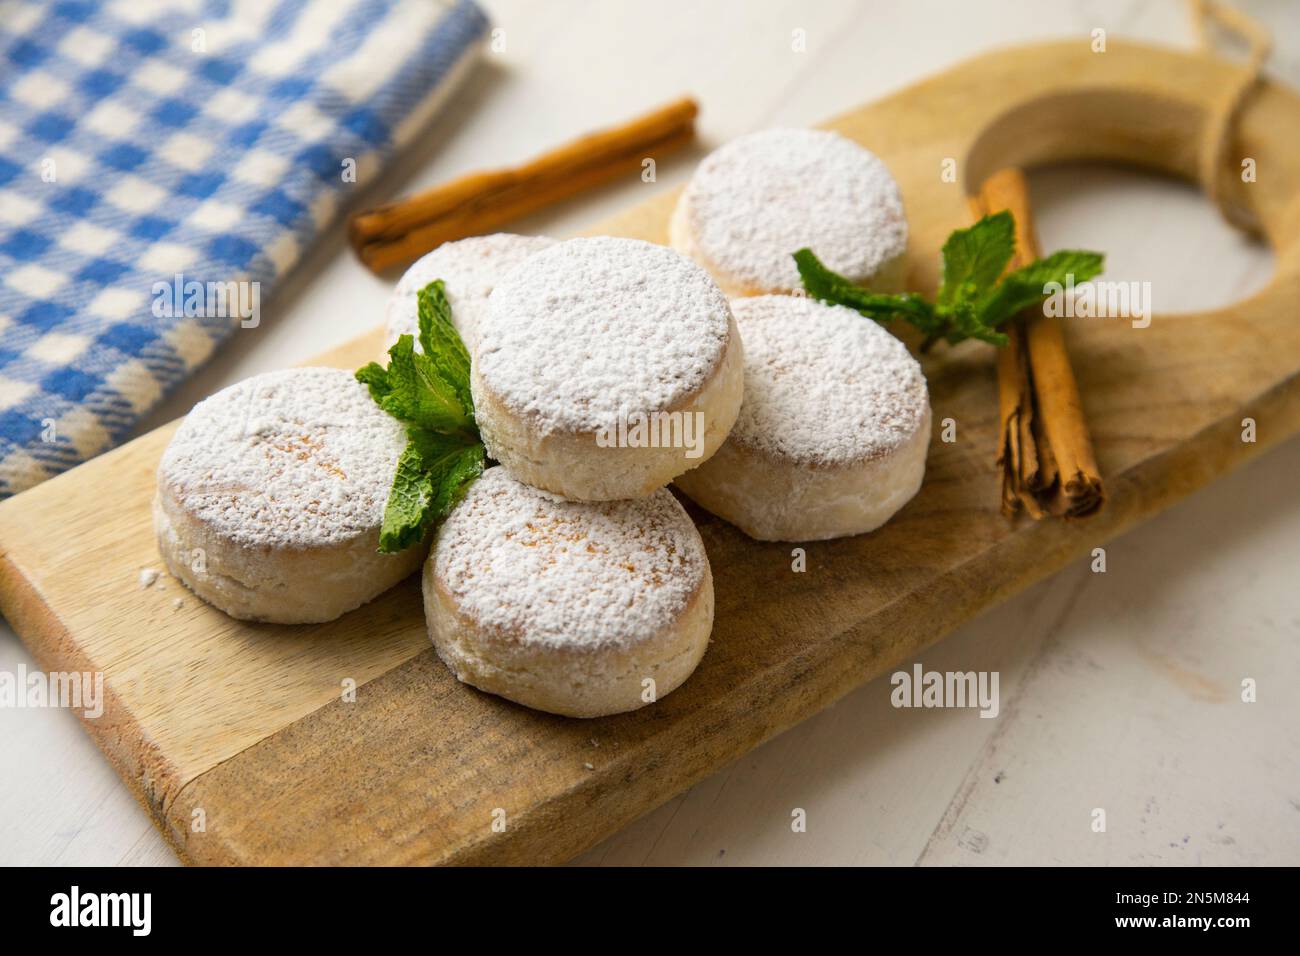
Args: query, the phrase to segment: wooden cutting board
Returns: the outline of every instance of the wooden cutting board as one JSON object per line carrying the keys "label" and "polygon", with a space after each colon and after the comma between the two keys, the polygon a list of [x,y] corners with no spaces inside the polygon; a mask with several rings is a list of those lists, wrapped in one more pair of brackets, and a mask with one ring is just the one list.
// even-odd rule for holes
{"label": "wooden cutting board", "polygon": [[[1144,330],[1117,319],[1068,319],[1067,330],[1110,499],[1102,514],[1082,524],[1011,522],[1001,516],[993,459],[997,423],[992,351],[974,342],[925,358],[937,426],[924,489],[887,527],[871,535],[806,546],[807,571],[792,571],[792,546],[760,544],[694,508],[712,562],[718,602],[713,640],[700,668],[681,690],[636,713],[586,722],[538,714],[456,683],[430,650],[415,578],[332,625],[289,627],[239,623],[204,605],[168,576],[142,589],[140,570],[160,567],[148,516],[156,463],[175,426],[163,428],[0,504],[0,607],[45,669],[104,672],[107,710],[86,726],[184,860],[199,863],[538,863],[568,859],[743,753],[910,656],[984,608],[1049,573],[1300,428],[1300,204],[1300,97],[1269,84],[1249,101],[1223,173],[1231,195],[1258,217],[1278,256],[1271,287],[1248,301],[1208,313],[1158,317]],[[994,52],[827,124],[881,154],[901,184],[912,227],[910,286],[933,291],[941,240],[966,219],[964,189],[998,166],[1075,159],[1120,159],[1192,179],[1207,107],[1232,84],[1235,68],[1197,55],[1113,42],[1100,55],[1084,39]],[[596,230],[663,241],[674,194],[664,194]],[[321,358],[320,363],[356,367],[378,353],[377,331]],[[1242,156],[1255,159],[1258,181],[1244,185],[1236,172]],[[1242,442],[1242,419],[1256,419],[1258,441]],[[956,422],[956,442],[939,441],[946,417]],[[958,182],[940,176],[945,159],[957,160]],[[343,698],[349,680],[357,684],[355,702]]]}

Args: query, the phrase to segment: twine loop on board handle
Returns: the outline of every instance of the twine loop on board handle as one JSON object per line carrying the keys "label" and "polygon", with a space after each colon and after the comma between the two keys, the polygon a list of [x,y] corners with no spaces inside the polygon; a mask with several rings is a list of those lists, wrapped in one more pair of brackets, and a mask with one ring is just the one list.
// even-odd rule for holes
{"label": "twine loop on board handle", "polygon": [[1224,185],[1222,172],[1235,123],[1244,103],[1261,78],[1262,69],[1272,50],[1272,36],[1263,25],[1237,8],[1212,0],[1190,0],[1194,23],[1203,49],[1212,53],[1217,49],[1210,28],[1211,23],[1243,40],[1248,47],[1239,80],[1227,89],[1224,97],[1214,106],[1204,132],[1199,154],[1199,178],[1208,197],[1231,225],[1252,233],[1259,233],[1260,225],[1248,210],[1231,202]]}

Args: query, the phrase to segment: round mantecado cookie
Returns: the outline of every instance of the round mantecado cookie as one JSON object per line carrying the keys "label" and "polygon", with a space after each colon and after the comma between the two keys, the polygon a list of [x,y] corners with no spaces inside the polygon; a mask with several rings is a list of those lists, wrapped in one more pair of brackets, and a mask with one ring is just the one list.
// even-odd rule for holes
{"label": "round mantecado cookie", "polygon": [[521,483],[499,466],[486,470],[440,527],[422,577],[426,622],[437,653],[460,681],[535,709],[573,717],[594,717],[634,710],[671,692],[691,675],[706,649],[713,622],[714,596],[710,567],[700,536],[683,508],[666,488],[642,499],[595,503],[570,501]]}
{"label": "round mantecado cookie", "polygon": [[726,299],[702,268],[669,248],[637,240],[593,236],[559,243],[528,258],[496,286],[481,324],[471,379],[476,418],[489,454],[522,481],[570,498],[590,501],[645,497],[713,454],[731,428],[741,403],[744,376],[741,343]]}
{"label": "round mantecado cookie", "polygon": [[403,426],[373,403],[365,387],[344,369],[299,368],[258,375],[225,389],[196,405],[176,432],[161,459],[152,514],[161,554],[168,570],[204,600],[236,618],[281,623],[327,622],[370,600],[417,570],[424,555],[419,547],[392,556],[378,553],[379,531],[396,464],[406,442]]}
{"label": "round mantecado cookie", "polygon": [[884,292],[902,288],[908,231],[899,188],[883,162],[867,150],[837,133],[807,129],[773,129],[745,135],[715,150],[701,162],[677,203],[670,225],[672,246],[705,266],[728,296],[745,296],[796,291],[802,286],[792,254],[809,247],[826,266],[856,283]]}
{"label": "round mantecado cookie", "polygon": [[399,281],[387,305],[384,344],[385,354],[401,334],[411,334],[416,340],[416,351],[420,350],[418,339],[418,293],[432,281],[443,279],[453,323],[469,351],[473,352],[479,319],[486,309],[489,296],[499,279],[531,255],[554,244],[556,240],[546,237],[498,233],[444,243],[412,264]]}
{"label": "round mantecado cookie", "polygon": [[728,520],[756,539],[790,541],[816,540],[869,532],[883,524],[917,493],[923,479],[932,419],[926,383],[919,364],[896,337],[852,310],[791,296],[764,296],[733,301],[733,310],[745,344],[745,399],[739,418],[726,443],[708,463],[676,480],[678,487],[701,506]]}

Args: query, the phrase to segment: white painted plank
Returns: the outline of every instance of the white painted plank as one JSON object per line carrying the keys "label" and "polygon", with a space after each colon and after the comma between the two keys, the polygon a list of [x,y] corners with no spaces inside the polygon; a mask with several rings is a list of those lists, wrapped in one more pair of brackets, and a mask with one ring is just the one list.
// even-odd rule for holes
{"label": "white painted plank", "polygon": [[[1048,639],[922,857],[923,863],[1228,864],[1294,865],[1300,861],[1300,661],[1300,606],[1294,593],[1300,506],[1294,479],[1300,472],[1300,442],[1292,441],[1269,457],[1164,513],[1108,548],[1106,574],[1087,574],[1079,599]],[[1244,679],[1257,681],[1258,701],[1242,702]],[[1095,808],[1105,810],[1106,832],[1093,832]]]}

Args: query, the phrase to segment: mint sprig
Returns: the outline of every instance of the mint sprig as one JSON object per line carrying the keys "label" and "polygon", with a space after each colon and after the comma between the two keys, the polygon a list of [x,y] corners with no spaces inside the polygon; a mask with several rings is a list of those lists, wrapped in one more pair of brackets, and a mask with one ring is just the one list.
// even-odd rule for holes
{"label": "mint sprig", "polygon": [[926,351],[941,339],[952,345],[971,338],[1002,346],[1008,338],[997,330],[1020,311],[1042,300],[1048,282],[1065,283],[1068,275],[1077,283],[1086,281],[1101,273],[1105,257],[1098,252],[1063,250],[1002,275],[1015,253],[1015,222],[1010,212],[1003,211],[984,217],[970,227],[954,231],[942,247],[942,279],[933,303],[914,293],[890,294],[869,292],[826,267],[808,247],[793,253],[805,291],[813,298],[855,309],[862,315],[884,324],[901,318],[918,328],[924,336],[920,351]]}
{"label": "mint sprig", "polygon": [[470,357],[451,321],[451,311],[442,280],[436,280],[418,292],[418,321],[421,352],[416,352],[412,335],[402,335],[390,349],[387,369],[373,361],[356,372],[356,378],[367,386],[375,403],[406,426],[407,445],[399,459],[382,521],[379,552],[395,553],[417,544],[444,519],[483,470],[487,456],[475,422],[469,379]]}

